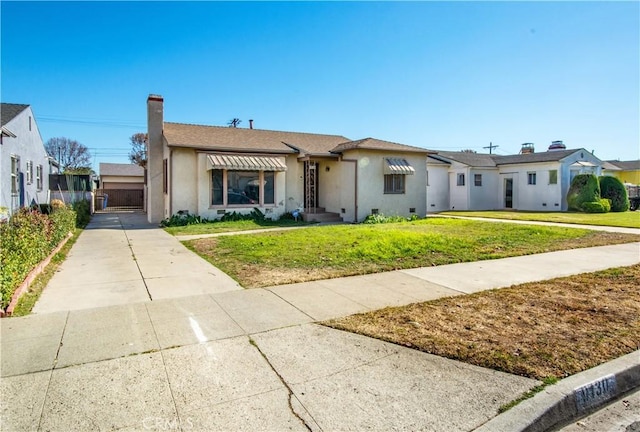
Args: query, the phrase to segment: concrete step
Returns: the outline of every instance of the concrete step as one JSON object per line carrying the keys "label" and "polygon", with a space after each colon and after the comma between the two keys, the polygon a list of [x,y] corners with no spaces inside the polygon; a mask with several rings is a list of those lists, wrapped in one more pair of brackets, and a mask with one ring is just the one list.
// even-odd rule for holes
{"label": "concrete step", "polygon": [[342,222],[343,220],[341,216],[337,213],[325,212],[317,213],[303,213],[302,216],[304,221],[309,222]]}

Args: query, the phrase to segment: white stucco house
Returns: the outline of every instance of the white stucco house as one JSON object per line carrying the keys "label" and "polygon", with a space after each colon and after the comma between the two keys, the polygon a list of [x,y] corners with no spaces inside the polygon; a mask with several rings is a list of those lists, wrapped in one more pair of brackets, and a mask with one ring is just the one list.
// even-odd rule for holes
{"label": "white stucco house", "polygon": [[1,126],[0,141],[0,211],[10,214],[20,207],[27,206],[33,203],[47,203],[49,199],[49,174],[54,174],[58,172],[58,164],[46,152],[34,115],[30,106],[25,104],[0,103]]}
{"label": "white stucco house", "polygon": [[369,138],[353,141],[343,136],[253,129],[252,121],[250,128],[233,128],[164,122],[162,96],[150,95],[147,101],[148,118],[147,181],[147,214],[150,222],[156,222],[182,211],[212,219],[218,218],[228,212],[250,212],[256,207],[272,219],[297,209],[303,209],[306,220],[343,220],[349,222],[361,221],[372,213],[426,216],[426,158],[430,151],[416,147]]}
{"label": "white stucco house", "polygon": [[560,141],[553,143],[548,151],[535,153],[532,146],[526,146],[527,151],[520,154],[507,156],[461,152],[439,151],[428,156],[427,164],[430,186],[428,187],[429,211],[458,210],[490,210],[507,209],[537,211],[566,211],[568,207],[566,198],[571,181],[577,174],[590,173],[601,175],[603,162],[585,149],[566,149]]}

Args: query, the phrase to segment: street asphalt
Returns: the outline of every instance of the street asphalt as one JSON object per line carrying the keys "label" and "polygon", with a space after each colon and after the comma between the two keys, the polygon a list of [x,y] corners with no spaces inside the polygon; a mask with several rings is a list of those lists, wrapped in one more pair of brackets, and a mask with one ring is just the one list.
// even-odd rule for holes
{"label": "street asphalt", "polygon": [[[528,425],[546,413],[538,407],[497,415],[497,408],[540,383],[534,380],[457,362],[366,337],[324,327],[316,322],[392,305],[400,305],[640,262],[640,243],[573,250],[506,259],[409,270],[256,289],[244,290],[232,279],[184,247],[176,238],[147,223],[142,214],[96,214],[28,317],[1,319],[1,430],[81,431],[94,430],[272,431],[289,430],[403,430],[470,431],[490,425]],[[640,363],[640,351],[616,363],[602,366],[601,374],[618,376],[620,392],[628,383],[624,374]],[[572,377],[571,387],[587,384],[601,376],[592,374]],[[558,404],[571,391],[555,394],[549,404]]]}

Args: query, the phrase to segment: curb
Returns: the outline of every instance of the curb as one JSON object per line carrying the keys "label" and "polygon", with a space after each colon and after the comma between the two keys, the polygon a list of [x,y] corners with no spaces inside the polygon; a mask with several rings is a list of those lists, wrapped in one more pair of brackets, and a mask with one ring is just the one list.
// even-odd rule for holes
{"label": "curb", "polygon": [[58,244],[46,258],[35,266],[27,275],[23,281],[13,293],[9,304],[5,310],[0,309],[0,318],[3,318],[12,316],[14,310],[18,303],[19,298],[27,291],[31,284],[40,273],[42,273],[53,257],[57,254],[73,235],[70,231],[67,236]]}
{"label": "curb", "polygon": [[524,401],[506,412],[499,415],[473,431],[475,432],[544,432],[556,427],[564,426],[570,422],[588,415],[632,390],[640,387],[640,349],[626,355],[564,379],[553,385],[547,387],[532,398]]}

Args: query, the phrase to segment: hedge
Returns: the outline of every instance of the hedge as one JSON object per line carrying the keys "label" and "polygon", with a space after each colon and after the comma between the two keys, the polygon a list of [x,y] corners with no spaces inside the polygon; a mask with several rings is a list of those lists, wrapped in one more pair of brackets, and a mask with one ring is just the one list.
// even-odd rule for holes
{"label": "hedge", "polygon": [[0,304],[3,309],[7,307],[15,290],[36,265],[50,254],[53,249],[65,238],[68,233],[74,230],[76,222],[76,213],[68,207],[53,208],[48,216],[38,211],[24,208],[15,213],[7,220],[0,222]]}
{"label": "hedge", "polygon": [[615,177],[609,176],[603,176],[599,178],[599,182],[601,191],[601,196],[610,200],[611,202],[611,211],[616,212],[624,212],[629,210],[630,204],[627,190],[621,180]]}
{"label": "hedge", "polygon": [[570,186],[567,196],[568,208],[574,211],[587,211],[583,208],[583,204],[588,203],[594,203],[599,204],[601,199],[600,192],[600,187],[597,176],[590,174],[581,174],[576,176],[575,176]]}

